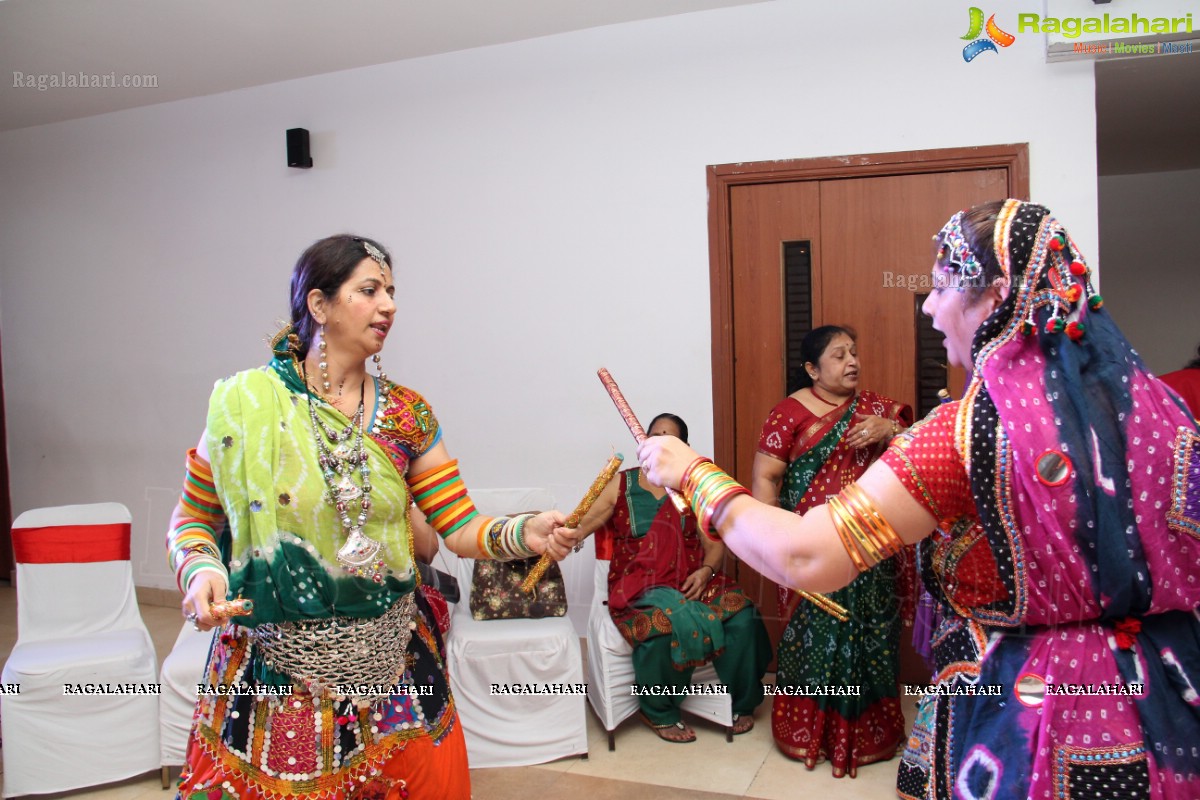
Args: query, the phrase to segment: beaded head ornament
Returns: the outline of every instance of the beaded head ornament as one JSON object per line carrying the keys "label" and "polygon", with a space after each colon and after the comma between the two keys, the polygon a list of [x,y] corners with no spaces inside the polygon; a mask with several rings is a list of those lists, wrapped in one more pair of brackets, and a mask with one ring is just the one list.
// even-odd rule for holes
{"label": "beaded head ornament", "polygon": [[939,263],[959,274],[965,280],[960,285],[960,289],[966,288],[969,283],[976,281],[982,273],[982,266],[972,251],[963,233],[962,224],[964,212],[960,211],[952,216],[942,229],[932,238],[939,244],[938,257]]}

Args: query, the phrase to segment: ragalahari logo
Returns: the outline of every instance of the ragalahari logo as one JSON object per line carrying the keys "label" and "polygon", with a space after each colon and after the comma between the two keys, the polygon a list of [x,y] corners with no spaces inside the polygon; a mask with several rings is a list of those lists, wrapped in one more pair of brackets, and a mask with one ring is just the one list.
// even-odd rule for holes
{"label": "ragalahari logo", "polygon": [[[970,62],[980,54],[987,51],[998,52],[997,45],[1001,47],[1009,47],[1015,40],[1015,36],[1004,31],[996,24],[994,14],[988,17],[985,26],[983,10],[972,6],[969,10],[969,30],[961,39],[972,41],[963,48],[963,57],[965,62]],[[982,32],[986,32],[986,38],[979,38]]]}

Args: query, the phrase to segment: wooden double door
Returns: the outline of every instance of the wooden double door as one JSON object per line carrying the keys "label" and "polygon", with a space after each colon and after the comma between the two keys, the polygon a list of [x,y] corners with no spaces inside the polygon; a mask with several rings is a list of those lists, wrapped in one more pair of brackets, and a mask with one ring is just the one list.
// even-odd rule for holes
{"label": "wooden double door", "polygon": [[[713,318],[714,428],[717,461],[748,487],[761,427],[770,409],[787,394],[789,340],[794,354],[804,332],[795,326],[797,297],[788,253],[801,255],[809,281],[803,288],[812,325],[841,324],[857,330],[861,386],[918,407],[918,322],[920,295],[929,291],[933,251],[931,237],[954,211],[988,200],[1027,196],[1027,150],[1023,144],[998,147],[709,167]],[[780,617],[774,584],[731,556],[726,566],[756,601],[776,646],[786,621]],[[921,681],[921,668],[908,645],[902,657],[902,676]],[[960,391],[964,376],[942,373],[942,385]]]}

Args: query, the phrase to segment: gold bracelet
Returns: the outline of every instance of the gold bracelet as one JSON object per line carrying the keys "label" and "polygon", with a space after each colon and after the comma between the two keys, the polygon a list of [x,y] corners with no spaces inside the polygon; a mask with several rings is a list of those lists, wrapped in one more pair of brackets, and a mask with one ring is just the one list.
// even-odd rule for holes
{"label": "gold bracelet", "polygon": [[836,502],[836,507],[839,511],[843,524],[855,541],[862,549],[870,566],[885,560],[884,550],[869,531],[869,527],[856,510],[847,502],[844,492],[830,498],[831,505]]}
{"label": "gold bracelet", "polygon": [[834,527],[844,547],[853,563],[860,573],[866,571],[869,567],[863,558],[847,530],[844,520],[846,513],[843,505],[837,496],[831,496],[827,502]]}
{"label": "gold bracelet", "polygon": [[859,518],[871,532],[885,558],[895,555],[903,549],[905,543],[894,529],[880,513],[872,501],[857,484],[852,484],[841,493]]}
{"label": "gold bracelet", "polygon": [[847,516],[844,520],[850,533],[854,537],[856,542],[864,548],[868,565],[873,566],[884,560],[883,552],[869,535],[865,526],[853,509],[847,506]]}

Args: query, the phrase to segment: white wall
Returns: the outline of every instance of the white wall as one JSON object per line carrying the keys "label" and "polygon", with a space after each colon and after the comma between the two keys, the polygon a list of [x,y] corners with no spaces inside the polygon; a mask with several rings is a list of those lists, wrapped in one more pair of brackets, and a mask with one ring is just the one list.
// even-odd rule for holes
{"label": "white wall", "polygon": [[1156,375],[1180,369],[1195,356],[1200,342],[1200,272],[1196,250],[1196,218],[1200,211],[1197,189],[1200,184],[1200,169],[1110,176],[1099,178],[1100,240],[1106,258],[1102,289],[1106,307],[1151,369]]}
{"label": "white wall", "polygon": [[[1092,64],[1045,64],[1042,43],[1030,37],[967,64],[960,55],[967,8],[896,6],[894,2],[818,3],[783,1],[616,26],[334,74],[1,134],[0,146],[0,303],[14,508],[111,499],[129,504],[135,515],[135,566],[141,585],[170,586],[160,540],[182,476],[183,451],[197,441],[213,379],[266,360],[264,340],[285,310],[289,267],[308,242],[347,229],[382,239],[397,257],[402,318],[383,353],[389,374],[427,394],[470,483],[478,487],[546,485],[569,508],[615,447],[634,461],[631,440],[593,373],[607,365],[642,416],[669,408],[688,419],[696,447],[712,449],[706,164],[1029,141],[1032,192],[1057,212],[1093,259],[1097,247]],[[313,131],[314,170],[286,169],[283,130],[298,125]]]}

